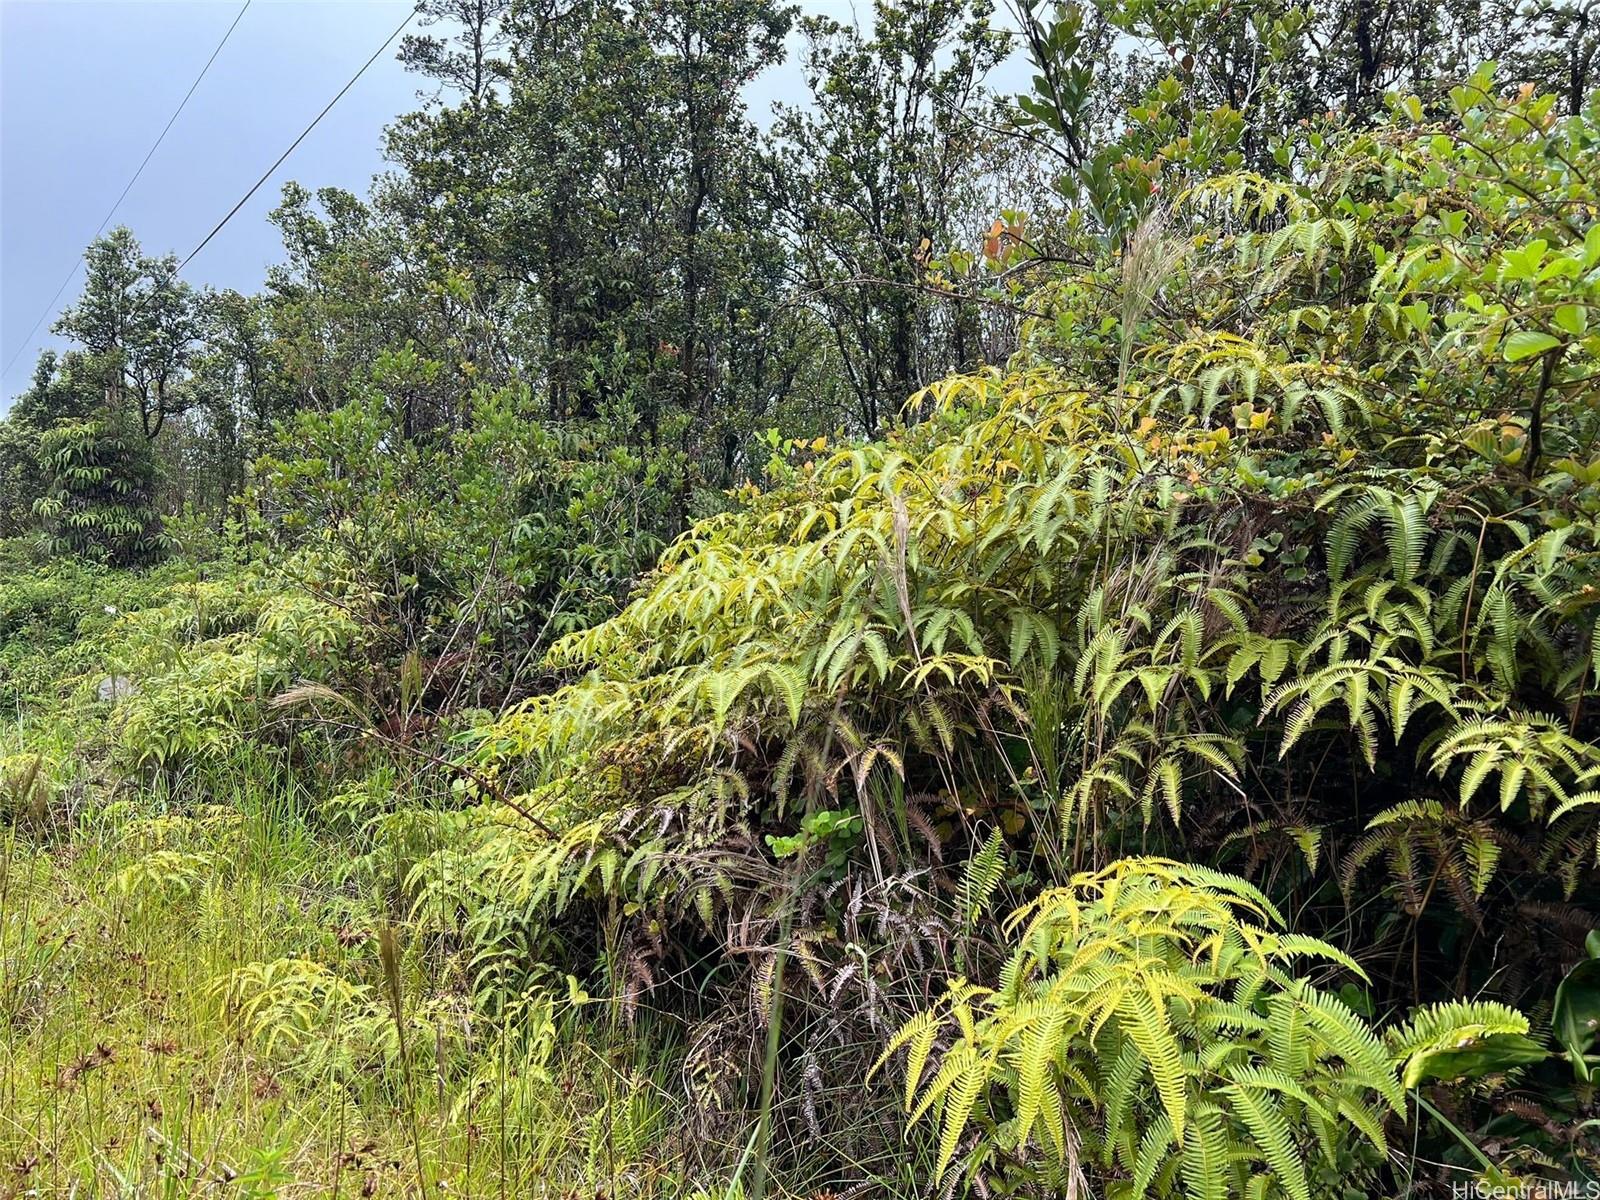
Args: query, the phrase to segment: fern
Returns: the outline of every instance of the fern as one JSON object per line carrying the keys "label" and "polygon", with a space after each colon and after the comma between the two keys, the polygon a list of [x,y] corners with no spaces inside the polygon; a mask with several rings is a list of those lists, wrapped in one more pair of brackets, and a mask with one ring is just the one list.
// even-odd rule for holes
{"label": "fern", "polygon": [[[879,1064],[909,1044],[906,1108],[914,1122],[941,1104],[939,1171],[946,1171],[976,1106],[987,1103],[985,1122],[1009,1119],[1013,1135],[1063,1164],[1070,1152],[1059,1122],[1074,1126],[1104,1169],[1127,1168],[1137,1194],[1169,1195],[1176,1177],[1187,1195],[1248,1196],[1265,1181],[1269,1194],[1310,1200],[1312,1154],[1333,1160],[1351,1136],[1383,1153],[1383,1114],[1403,1111],[1404,1088],[1449,1063],[1463,1073],[1481,1073],[1484,1063],[1463,1057],[1469,1049],[1484,1049],[1497,1065],[1524,1046],[1505,1042],[1527,1032],[1527,1020],[1500,1004],[1436,1005],[1381,1038],[1344,1004],[1291,973],[1295,958],[1323,958],[1357,972],[1354,962],[1317,940],[1277,932],[1282,917],[1245,881],[1202,867],[1148,858],[1122,860],[1098,872],[1082,874],[1013,914],[1006,925],[1018,937],[1006,988],[992,992],[958,981],[939,1005],[912,1018],[890,1042]],[[920,1083],[928,1048],[943,1025],[954,1040],[932,1082]]]}
{"label": "fern", "polygon": [[[955,1106],[946,1102],[940,1149],[954,1146],[969,1115],[967,1088],[975,1077],[1008,1093],[1018,1139],[1034,1138],[1046,1154],[1064,1154],[1062,1139],[1050,1132],[1067,1087],[1064,1070],[1095,1083],[1061,1114],[1082,1130],[1099,1110],[1100,1134],[1091,1143],[1109,1168],[1126,1134],[1143,1147],[1135,1173],[1148,1184],[1157,1176],[1151,1157],[1168,1142],[1181,1146],[1179,1173],[1192,1191],[1235,1196],[1232,1165],[1252,1160],[1293,1197],[1306,1196],[1306,1128],[1292,1126],[1290,1117],[1313,1109],[1327,1122],[1342,1103],[1399,1107],[1399,1086],[1377,1040],[1351,1012],[1286,973],[1292,957],[1344,957],[1311,939],[1291,940],[1271,929],[1280,919],[1261,894],[1240,879],[1159,859],[1129,859],[1072,881],[1012,915],[1007,926],[1018,934],[1016,983],[998,994],[959,989],[936,1013],[956,1026],[956,1041],[937,1080],[923,1090],[909,1084],[913,1119],[960,1080]],[[1267,1002],[1272,1015],[1264,1029],[1238,1017],[1230,997],[1241,989]],[[1229,1082],[1217,1081],[1206,1066],[1224,1048]],[[1153,1104],[1158,1125],[1130,1131],[1129,1122]],[[901,1040],[928,1037],[927,1013],[914,1019]],[[1252,1056],[1271,1064],[1271,1069],[1246,1067]]]}
{"label": "fern", "polygon": [[1003,838],[1000,829],[995,829],[969,861],[962,882],[962,910],[968,925],[975,923],[986,910],[995,891],[1003,878],[1007,865]]}

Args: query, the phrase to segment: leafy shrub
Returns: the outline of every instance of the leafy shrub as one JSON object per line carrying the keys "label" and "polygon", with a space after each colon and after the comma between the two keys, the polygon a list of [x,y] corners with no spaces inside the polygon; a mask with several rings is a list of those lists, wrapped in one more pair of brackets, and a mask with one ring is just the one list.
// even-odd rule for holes
{"label": "leafy shrub", "polygon": [[403,390],[411,376],[438,368],[408,350],[382,357],[362,398],[331,412],[299,412],[253,469],[252,506],[271,517],[259,530],[285,549],[284,573],[321,596],[355,601],[383,631],[382,649],[396,645],[429,658],[454,652],[471,658],[470,687],[491,697],[526,684],[516,673],[531,649],[613,611],[629,581],[660,547],[661,465],[611,443],[587,426],[550,422],[527,389],[477,390],[472,397],[472,422],[452,436],[430,440],[403,436],[388,393]]}
{"label": "leafy shrub", "polygon": [[204,877],[212,873],[215,863],[211,856],[202,852],[160,849],[150,851],[117,873],[109,883],[112,894],[127,897],[136,909],[147,909],[157,905],[165,907],[193,893]]}
{"label": "leafy shrub", "polygon": [[230,580],[179,586],[165,603],[125,617],[109,637],[109,660],[117,675],[130,681],[129,693],[116,699],[109,721],[124,755],[138,765],[173,766],[223,754],[243,739],[260,733],[268,716],[265,701],[297,680],[328,676],[357,638],[357,626],[345,611],[265,580],[237,577]]}
{"label": "leafy shrub", "polygon": [[329,966],[308,958],[249,963],[214,982],[212,990],[228,1015],[256,1043],[262,1053],[314,1078],[332,1071],[343,1077],[374,1069],[399,1067],[404,1054],[414,1054],[434,1070],[444,1070],[446,1052],[456,1064],[462,1058],[465,1025],[447,997],[432,997],[408,1009],[399,1025],[380,987],[348,979]]}
{"label": "leafy shrub", "polygon": [[47,476],[46,492],[34,502],[34,511],[43,524],[42,544],[53,554],[77,556],[120,566],[138,565],[154,559],[164,546],[159,520],[150,504],[155,481],[154,459],[146,439],[125,414],[104,413],[91,420],[63,422],[40,436],[39,457]]}

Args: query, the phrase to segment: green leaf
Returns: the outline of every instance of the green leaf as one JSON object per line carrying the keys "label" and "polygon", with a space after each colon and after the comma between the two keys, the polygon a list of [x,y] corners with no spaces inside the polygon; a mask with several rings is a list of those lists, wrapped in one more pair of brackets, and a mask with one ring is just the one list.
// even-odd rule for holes
{"label": "green leaf", "polygon": [[1460,1047],[1439,1049],[1416,1055],[1407,1062],[1402,1083],[1409,1088],[1430,1079],[1450,1081],[1475,1078],[1542,1061],[1550,1056],[1547,1050],[1527,1036],[1518,1034],[1496,1034]]}
{"label": "green leaf", "polygon": [[1584,1057],[1600,1030],[1600,959],[1591,958],[1579,962],[1558,986],[1552,1017],[1552,1028],[1557,1039],[1566,1050],[1570,1061],[1581,1078],[1587,1081],[1592,1075]]}
{"label": "green leaf", "polygon": [[1560,340],[1547,332],[1523,330],[1511,335],[1504,344],[1504,359],[1508,362],[1519,362],[1540,354],[1560,344]]}

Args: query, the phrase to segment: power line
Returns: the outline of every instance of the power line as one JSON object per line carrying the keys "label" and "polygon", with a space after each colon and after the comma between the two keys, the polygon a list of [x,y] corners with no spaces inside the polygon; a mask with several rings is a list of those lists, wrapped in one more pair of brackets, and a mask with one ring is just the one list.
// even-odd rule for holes
{"label": "power line", "polygon": [[[174,111],[90,239],[91,243],[102,234],[149,163],[237,27],[253,0],[246,0]],[[7,363],[1,375],[7,374],[31,343],[35,333],[54,309],[57,302],[76,274],[83,261],[79,255],[18,349]]]}
{"label": "power line", "polygon": [[[387,49],[417,14],[418,9],[413,7],[378,48],[257,181],[204,238],[178,264],[167,278],[171,282],[203,250],[263,185]],[[155,293],[151,291],[137,304],[129,315],[136,314]],[[4,369],[7,374],[21,353],[20,349]],[[61,289],[70,281],[70,274]]]}
{"label": "power line", "polygon": [[[188,253],[165,278],[163,285],[170,284],[242,208],[364,74],[414,18],[420,9],[413,7],[379,47],[278,158],[193,250]],[[129,317],[137,314],[156,293],[152,290],[146,293],[130,312]]]}
{"label": "power line", "polygon": [[226,225],[264,184],[342,98],[355,84],[415,17],[417,10],[413,8],[382,44],[322,110],[200,243],[180,262],[174,273],[180,273]]}
{"label": "power line", "polygon": [[97,230],[96,237],[102,232],[157,150],[201,82],[249,7],[252,0],[246,0],[206,63],[153,145]]}
{"label": "power line", "polygon": [[[420,9],[414,6],[379,47],[268,169],[193,250],[188,253],[164,278],[162,286],[172,283],[182,271],[227,224],[304,140],[337,103],[355,84],[415,17]],[[158,293],[152,288],[135,304],[128,314],[129,319],[136,314]]]}

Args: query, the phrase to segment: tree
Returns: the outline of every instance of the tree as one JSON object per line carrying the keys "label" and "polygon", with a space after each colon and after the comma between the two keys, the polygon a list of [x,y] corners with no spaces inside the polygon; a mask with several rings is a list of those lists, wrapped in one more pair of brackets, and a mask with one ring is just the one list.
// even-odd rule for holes
{"label": "tree", "polygon": [[987,170],[1003,144],[989,133],[982,79],[1005,54],[1006,40],[988,25],[989,5],[960,0],[908,5],[877,0],[871,36],[820,16],[802,22],[809,45],[805,65],[812,105],[781,107],[769,143],[769,193],[789,241],[795,288],[809,311],[825,330],[853,403],[849,426],[870,435],[916,390],[949,371],[1004,356],[1005,344],[985,345],[975,311],[922,290],[928,260],[985,225],[1000,205]]}
{"label": "tree", "polygon": [[244,489],[247,464],[266,448],[274,420],[293,410],[293,394],[281,369],[272,335],[270,306],[265,298],[227,290],[207,296],[204,307],[205,341],[192,366],[199,410],[214,438],[210,451],[218,484],[217,505]]}
{"label": "tree", "polygon": [[1088,222],[1116,243],[1129,236],[1159,189],[1170,195],[1211,172],[1245,168],[1282,179],[1304,171],[1305,149],[1292,135],[1312,127],[1325,139],[1343,130],[1371,127],[1384,116],[1391,92],[1405,90],[1429,113],[1447,111],[1447,92],[1486,60],[1504,60],[1507,78],[1554,94],[1569,114],[1581,110],[1600,42],[1595,0],[1524,5],[1474,0],[1344,0],[1322,7],[1285,2],[1242,5],[1213,0],[1173,4],[1155,0],[1099,0],[1092,4],[1024,0],[1017,10],[1035,74],[1033,94],[1017,99],[1020,131],[1049,143],[1063,169],[1056,185]]}
{"label": "tree", "polygon": [[426,26],[447,23],[456,29],[449,38],[426,34],[412,34],[403,39],[399,59],[408,69],[440,81],[465,96],[472,107],[488,100],[493,82],[502,75],[502,53],[509,38],[503,25],[513,6],[511,0],[426,0],[418,6],[421,23]]}
{"label": "tree", "polygon": [[411,60],[461,93],[458,104],[440,103],[402,120],[390,134],[390,153],[406,171],[382,192],[378,205],[404,225],[407,238],[431,247],[446,286],[477,318],[456,327],[480,377],[527,379],[544,393],[552,420],[603,423],[616,438],[678,475],[669,526],[679,524],[695,493],[727,487],[751,467],[751,436],[786,397],[794,372],[792,325],[783,312],[784,259],[763,192],[755,186],[757,138],[739,99],[743,85],[780,56],[789,15],[767,0],[641,3],[583,0],[575,5],[532,4],[512,9],[493,31],[458,38],[458,44],[504,48],[492,63],[448,55],[443,43]]}
{"label": "tree", "polygon": [[154,439],[169,416],[184,411],[192,400],[184,387],[186,369],[200,333],[198,304],[193,289],[176,277],[176,256],[146,257],[128,228],[120,227],[95,241],[85,254],[86,281],[78,302],[62,314],[52,327],[54,332],[73,338],[84,347],[93,370],[102,381],[108,403],[116,407],[131,399],[144,437]]}
{"label": "tree", "polygon": [[[370,204],[341,189],[321,188],[315,195],[296,184],[288,184],[272,217],[282,233],[287,260],[269,270],[262,317],[269,344],[251,341],[248,352],[271,361],[277,392],[268,403],[277,412],[290,408],[329,411],[360,396],[382,356],[412,344],[424,357],[450,364],[451,368],[390,397],[403,436],[414,437],[457,428],[462,417],[459,407],[477,368],[460,350],[465,330],[472,324],[470,307],[438,268],[428,239],[413,235],[380,204]],[[240,353],[247,352],[236,324],[228,338]]]}

